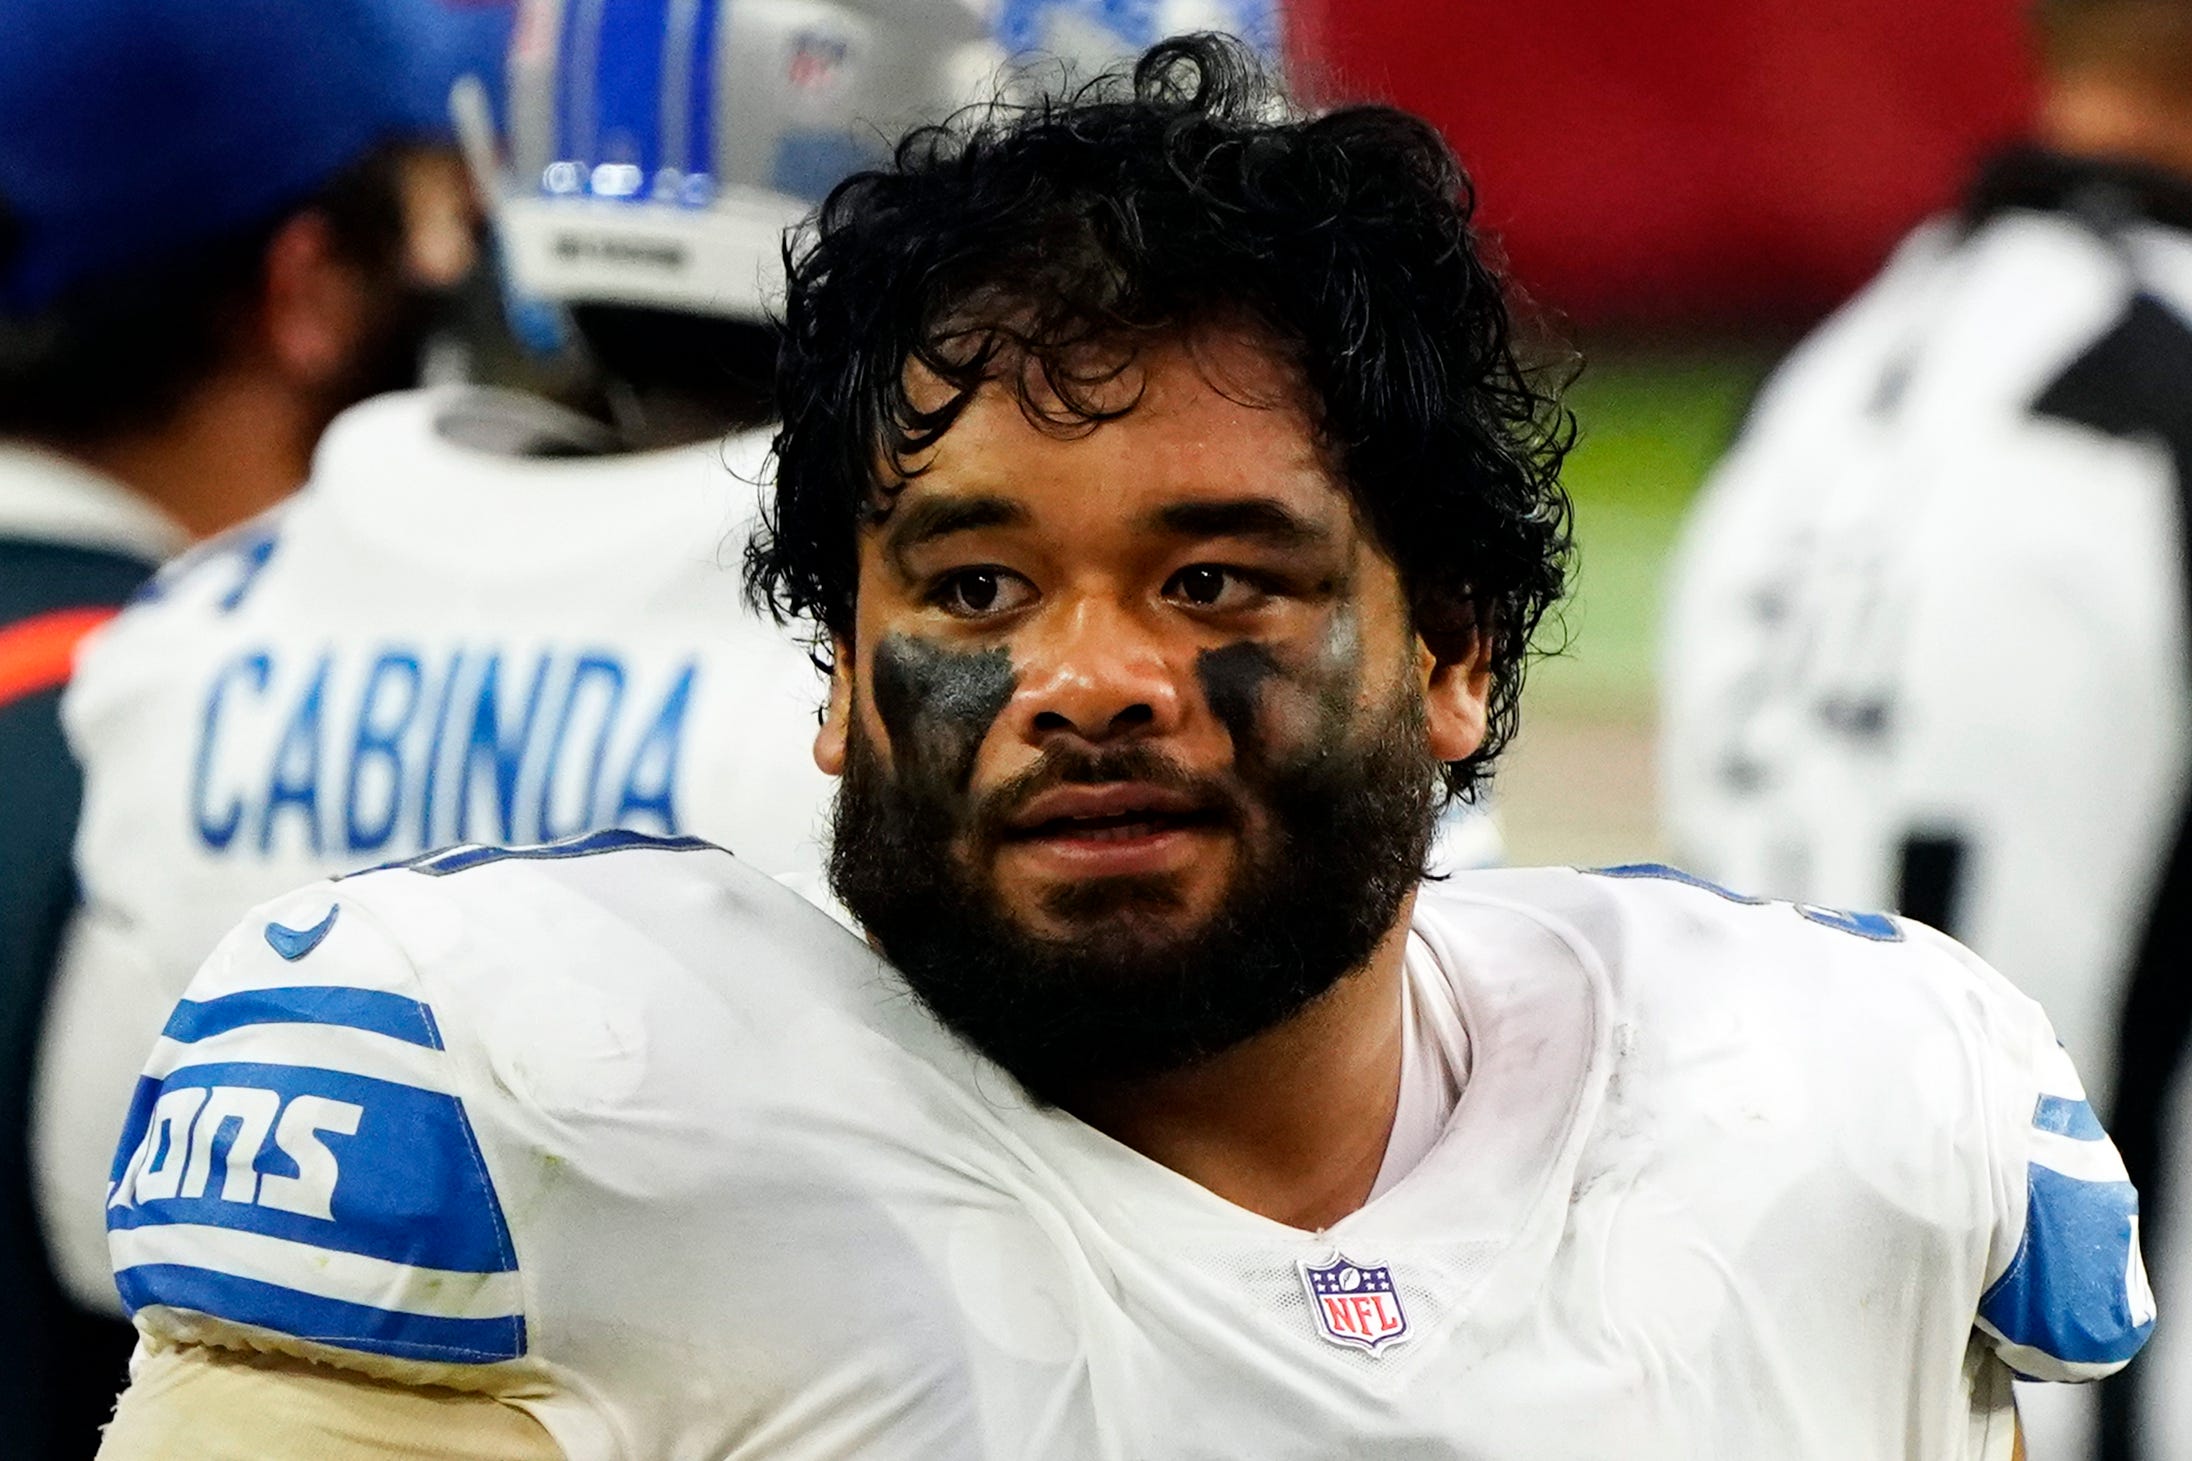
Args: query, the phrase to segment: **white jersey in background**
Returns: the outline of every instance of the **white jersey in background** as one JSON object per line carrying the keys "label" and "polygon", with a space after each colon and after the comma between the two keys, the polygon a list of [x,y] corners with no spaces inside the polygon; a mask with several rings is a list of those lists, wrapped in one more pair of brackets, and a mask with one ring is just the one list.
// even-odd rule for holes
{"label": "white jersey in background", "polygon": [[[2192,477],[2192,185],[2043,155],[2009,157],[1984,178],[1964,216],[1921,229],[1873,284],[1784,364],[1698,506],[1677,561],[1663,660],[1663,801],[1676,854],[1699,873],[1757,892],[1851,906],[1894,907],[1955,933],[2045,1006],[2097,1095],[2153,1214],[2169,1214],[2192,1148],[2165,1128],[2192,1018],[2186,973],[2192,892],[2192,640],[2187,633]],[[2192,1354],[2166,1338],[2130,1376],[2171,1413],[2112,1419],[2120,1433],[2145,1430],[2147,1458],[2192,1454]],[[2169,1241],[2154,1257],[2165,1304],[2192,1275],[2192,1253]],[[2082,1461],[2067,1424],[2060,1445],[2033,1445],[2033,1461]]]}
{"label": "white jersey in background", "polygon": [[68,945],[41,1061],[36,1153],[47,1227],[84,1299],[114,1307],[98,1201],[140,1056],[207,951],[246,908],[300,882],[461,842],[540,842],[607,826],[709,837],[770,874],[814,869],[830,785],[810,757],[822,681],[792,637],[744,606],[739,569],[767,444],[763,434],[643,455],[600,455],[602,429],[531,398],[466,389],[386,397],[345,415],[326,438],[307,489],[272,516],[180,560],[84,652],[64,713],[87,785],[77,852],[86,905]]}
{"label": "white jersey in background", "polygon": [[[1469,873],[1421,890],[1406,960],[1409,996],[1467,1039],[1465,1088],[1428,1148],[1362,1209],[1318,1233],[1251,1215],[1021,1091],[937,1024],[858,938],[716,848],[605,833],[550,849],[464,849],[290,894],[253,912],[199,973],[148,1065],[115,1166],[108,1212],[116,1277],[149,1341],[111,1446],[138,1457],[150,1417],[188,1392],[147,1380],[209,1343],[301,1354],[349,1371],[497,1395],[533,1416],[568,1461],[864,1458],[1499,1457],[1506,1461],[2007,1461],[2009,1373],[2088,1379],[2126,1360],[2153,1317],[2137,1259],[2135,1198],[2040,1010],[1946,938],[1887,919],[1741,900],[1657,868]],[[264,1404],[283,1410],[281,1372],[264,1373]]]}

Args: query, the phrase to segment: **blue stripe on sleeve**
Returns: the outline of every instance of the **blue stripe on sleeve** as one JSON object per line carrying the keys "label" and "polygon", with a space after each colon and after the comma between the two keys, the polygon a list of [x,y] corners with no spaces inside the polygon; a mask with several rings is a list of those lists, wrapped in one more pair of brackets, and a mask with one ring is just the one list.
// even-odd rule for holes
{"label": "blue stripe on sleeve", "polygon": [[2137,1197],[2130,1182],[2087,1182],[2035,1165],[2028,1168],[2028,1206],[2025,1234],[2013,1263],[1982,1299],[1978,1315],[2008,1340],[2072,1364],[2114,1364],[2128,1360],[2144,1343],[2153,1322],[2134,1323],[2130,1289]]}
{"label": "blue stripe on sleeve", "polygon": [[461,1319],[416,1315],[333,1300],[250,1279],[182,1265],[152,1264],[123,1269],[115,1277],[122,1299],[132,1313],[149,1305],[165,1305],[353,1350],[408,1359],[487,1363],[521,1357],[527,1348],[523,1315],[486,1319]]}
{"label": "blue stripe on sleeve", "polygon": [[2032,1123],[2036,1129],[2080,1141],[2100,1141],[2107,1135],[2088,1101],[2042,1094],[2038,1100]]}
{"label": "blue stripe on sleeve", "polygon": [[187,1044],[246,1026],[262,1024],[316,1024],[342,1026],[372,1032],[430,1049],[444,1048],[429,1007],[418,1001],[387,992],[328,986],[301,986],[248,991],[205,1001],[180,1000],[163,1031],[164,1037]]}

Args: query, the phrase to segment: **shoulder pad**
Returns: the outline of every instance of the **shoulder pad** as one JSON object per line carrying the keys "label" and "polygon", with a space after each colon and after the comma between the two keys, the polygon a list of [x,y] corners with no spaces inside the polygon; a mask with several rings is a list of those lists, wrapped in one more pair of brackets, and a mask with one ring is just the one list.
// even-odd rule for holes
{"label": "shoulder pad", "polygon": [[527,1338],[517,1260],[500,1202],[457,1089],[456,1068],[409,957],[363,905],[326,883],[259,908],[215,950],[172,1015],[143,1072],[112,1170],[106,1216],[117,1285],[130,1312],[161,1305],[339,1348],[406,1359],[485,1363],[522,1356]]}

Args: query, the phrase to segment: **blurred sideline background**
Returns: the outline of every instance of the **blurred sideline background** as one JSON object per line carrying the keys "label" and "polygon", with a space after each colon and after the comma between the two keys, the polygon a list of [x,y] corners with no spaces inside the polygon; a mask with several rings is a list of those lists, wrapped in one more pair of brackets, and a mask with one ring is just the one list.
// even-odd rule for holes
{"label": "blurred sideline background", "polygon": [[1565,618],[1567,650],[1534,670],[1521,735],[1495,792],[1512,859],[1520,863],[1625,861],[1659,854],[1652,769],[1654,654],[1664,569],[1684,508],[1732,435],[1764,373],[1807,329],[1866,280],[1913,223],[1952,204],[1976,161],[2021,131],[2034,87],[2025,7],[2016,0],[1721,0],[1293,0],[1287,18],[1298,77],[1312,98],[1393,101],[1438,123],[1481,185],[1481,223],[1503,242],[1516,276],[1551,329],[1586,360],[1573,400],[1583,434],[1569,471],[1581,551],[1577,592]]}

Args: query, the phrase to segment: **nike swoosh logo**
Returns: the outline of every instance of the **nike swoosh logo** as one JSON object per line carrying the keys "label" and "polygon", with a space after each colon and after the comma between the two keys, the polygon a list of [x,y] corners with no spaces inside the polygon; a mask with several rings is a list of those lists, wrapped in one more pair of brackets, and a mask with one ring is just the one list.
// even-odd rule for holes
{"label": "nike swoosh logo", "polygon": [[267,924],[264,934],[267,943],[285,960],[293,962],[301,959],[322,943],[334,926],[340,909],[340,904],[331,906],[324,918],[312,927],[300,930],[274,922]]}

